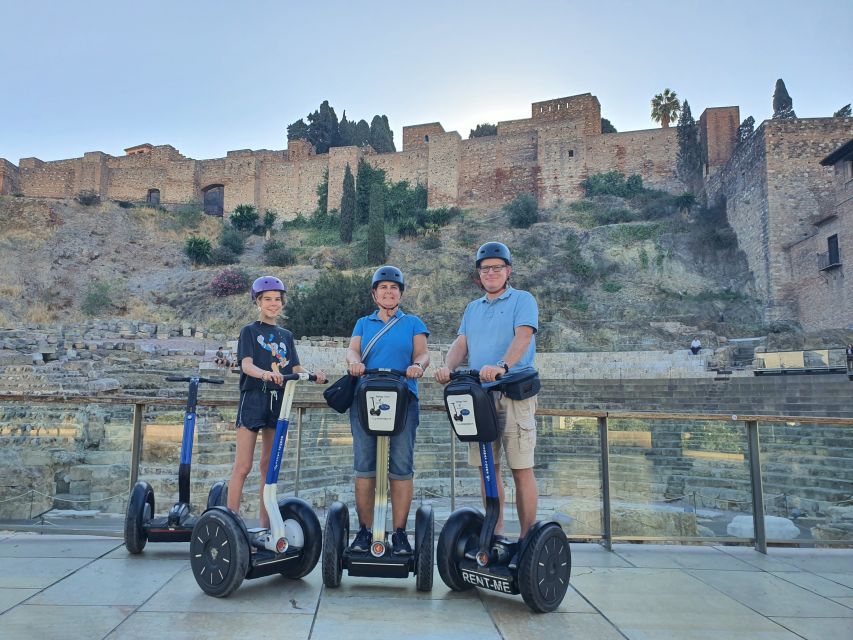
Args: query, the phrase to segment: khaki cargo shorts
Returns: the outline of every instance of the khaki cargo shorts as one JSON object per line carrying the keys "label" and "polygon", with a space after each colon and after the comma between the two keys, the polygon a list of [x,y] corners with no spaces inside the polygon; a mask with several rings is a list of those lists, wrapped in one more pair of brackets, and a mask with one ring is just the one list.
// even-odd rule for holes
{"label": "khaki cargo shorts", "polygon": [[[507,463],[511,469],[525,469],[534,467],[534,452],[536,441],[536,431],[535,412],[537,404],[537,396],[519,401],[511,400],[503,394],[493,394],[500,424],[503,430],[502,437],[492,443],[495,464],[501,464],[501,453],[503,449],[506,453]],[[470,466],[481,466],[478,443],[469,443],[468,462]]]}

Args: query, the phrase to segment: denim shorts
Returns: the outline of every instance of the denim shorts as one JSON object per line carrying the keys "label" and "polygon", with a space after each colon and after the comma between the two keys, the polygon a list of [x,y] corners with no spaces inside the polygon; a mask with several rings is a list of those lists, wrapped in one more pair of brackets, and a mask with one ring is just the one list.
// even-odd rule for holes
{"label": "denim shorts", "polygon": [[[415,396],[410,394],[407,412],[405,428],[398,434],[390,437],[389,470],[389,478],[395,480],[407,480],[412,479],[414,474],[413,457],[416,432],[419,422],[419,402]],[[353,439],[354,463],[355,477],[374,478],[376,474],[376,437],[367,434],[360,423],[356,407],[354,403],[350,411],[350,422]]]}

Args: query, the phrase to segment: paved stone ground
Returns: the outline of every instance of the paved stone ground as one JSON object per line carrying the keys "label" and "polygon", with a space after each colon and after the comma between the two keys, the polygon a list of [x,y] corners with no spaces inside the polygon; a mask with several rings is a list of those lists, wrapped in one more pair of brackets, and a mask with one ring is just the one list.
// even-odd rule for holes
{"label": "paved stone ground", "polygon": [[533,614],[518,597],[474,590],[460,593],[449,591],[436,573],[432,593],[417,593],[413,579],[389,580],[344,577],[340,589],[324,588],[319,566],[303,580],[292,581],[277,576],[247,581],[228,599],[214,599],[200,592],[190,571],[186,544],[150,544],[140,556],[128,556],[120,539],[93,536],[45,535],[0,532],[0,639],[37,638],[231,638],[257,633],[296,640],[446,638],[524,640],[530,639],[745,640],[834,640],[853,637],[853,550],[772,548],[767,556],[745,547],[615,545],[612,553],[595,544],[573,544],[572,586],[557,613]]}

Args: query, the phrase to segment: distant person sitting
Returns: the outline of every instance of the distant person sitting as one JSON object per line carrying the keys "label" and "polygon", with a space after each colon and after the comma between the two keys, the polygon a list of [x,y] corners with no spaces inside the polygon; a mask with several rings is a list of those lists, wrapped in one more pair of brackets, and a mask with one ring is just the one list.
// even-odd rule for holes
{"label": "distant person sitting", "polygon": [[701,343],[698,337],[694,337],[693,341],[691,343],[690,350],[693,355],[697,355],[701,349]]}
{"label": "distant person sitting", "polygon": [[847,370],[848,374],[853,374],[853,343],[848,343],[846,349],[846,360]]}
{"label": "distant person sitting", "polygon": [[224,348],[220,346],[216,352],[214,362],[218,367],[225,367],[229,365],[228,361],[225,356],[223,349]]}

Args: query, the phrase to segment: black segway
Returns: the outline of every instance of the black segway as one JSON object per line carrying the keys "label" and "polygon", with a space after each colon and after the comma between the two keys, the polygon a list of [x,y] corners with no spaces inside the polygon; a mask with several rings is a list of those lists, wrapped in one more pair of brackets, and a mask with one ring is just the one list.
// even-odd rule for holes
{"label": "black segway", "polygon": [[[198,517],[191,515],[190,496],[190,482],[193,439],[195,429],[198,388],[200,383],[223,384],[223,380],[193,376],[189,377],[168,376],[164,379],[173,382],[189,382],[189,391],[184,420],[179,469],[179,501],[173,505],[167,516],[154,517],[155,507],[154,492],[149,483],[144,481],[138,481],[133,488],[127,506],[124,533],[125,546],[130,553],[135,554],[141,553],[147,542],[188,542]],[[226,482],[221,481],[214,484],[209,491],[207,503],[208,508],[217,504],[224,504],[227,498]]]}
{"label": "black segway", "polygon": [[443,395],[449,420],[458,439],[464,442],[478,442],[486,497],[486,515],[469,507],[458,509],[451,514],[441,532],[437,549],[437,563],[440,576],[448,587],[459,592],[475,586],[509,594],[521,594],[525,603],[536,612],[551,612],[560,605],[568,588],[571,570],[571,553],[566,535],[556,521],[534,522],[520,544],[494,535],[500,508],[491,443],[499,437],[497,415],[490,391],[481,387],[478,370],[453,372]]}
{"label": "black segway", "polygon": [[222,505],[212,506],[200,517],[193,528],[190,550],[191,567],[197,583],[205,593],[217,597],[226,597],[238,588],[244,579],[253,579],[279,573],[287,578],[299,579],[310,573],[318,562],[321,550],[321,527],[318,518],[307,502],[298,498],[277,498],[277,484],[285,447],[289,416],[297,381],[317,380],[315,374],[297,373],[283,376],[286,383],[263,492],[263,502],[270,519],[270,528],[247,528],[242,518]]}
{"label": "black segway", "polygon": [[434,519],[431,505],[422,505],[416,510],[415,529],[415,545],[411,556],[395,556],[387,539],[386,522],[389,483],[388,474],[390,437],[401,432],[405,426],[409,392],[403,372],[387,369],[368,369],[360,382],[356,392],[354,409],[359,411],[360,423],[368,434],[377,438],[377,461],[372,544],[367,552],[354,552],[349,547],[349,513],[346,505],[336,500],[330,507],[326,519],[323,547],[322,570],[324,584],[328,587],[339,587],[344,569],[352,576],[391,578],[406,578],[413,573],[416,577],[417,591],[431,591],[433,581]]}

